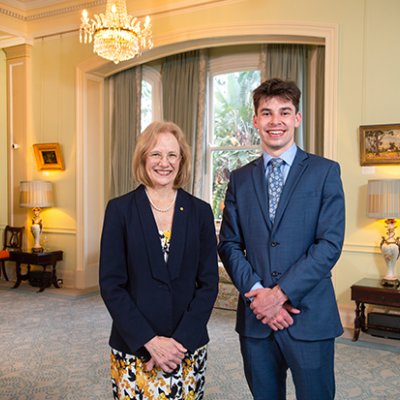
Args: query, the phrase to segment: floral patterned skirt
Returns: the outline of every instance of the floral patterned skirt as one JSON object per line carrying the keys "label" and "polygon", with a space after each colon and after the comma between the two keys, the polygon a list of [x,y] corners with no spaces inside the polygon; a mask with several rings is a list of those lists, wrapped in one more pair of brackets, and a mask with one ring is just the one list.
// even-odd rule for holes
{"label": "floral patterned skirt", "polygon": [[203,346],[192,354],[187,355],[177,369],[171,373],[166,373],[159,368],[155,367],[149,372],[144,371],[144,365],[139,357],[123,353],[113,349],[111,351],[111,369],[112,383],[114,399],[119,400],[153,400],[158,399],[165,400],[169,399],[180,400],[203,400],[204,394],[205,374],[207,358],[207,346]]}

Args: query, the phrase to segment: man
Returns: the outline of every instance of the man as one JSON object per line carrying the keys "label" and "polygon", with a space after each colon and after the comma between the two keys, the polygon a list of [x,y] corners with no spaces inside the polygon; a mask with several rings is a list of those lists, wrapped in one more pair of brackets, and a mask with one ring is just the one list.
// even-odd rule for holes
{"label": "man", "polygon": [[272,79],[264,82],[253,92],[254,112],[253,123],[259,132],[263,153],[261,157],[232,173],[226,196],[218,250],[225,267],[240,293],[238,305],[236,329],[239,334],[246,379],[255,400],[286,400],[286,383],[287,369],[291,371],[298,400],[329,400],[335,397],[334,363],[334,338],[343,333],[331,279],[331,270],[340,256],[343,242],[345,221],[344,197],[339,166],[336,162],[302,151],[294,142],[295,129],[300,125],[302,116],[298,109],[301,92],[293,82]]}

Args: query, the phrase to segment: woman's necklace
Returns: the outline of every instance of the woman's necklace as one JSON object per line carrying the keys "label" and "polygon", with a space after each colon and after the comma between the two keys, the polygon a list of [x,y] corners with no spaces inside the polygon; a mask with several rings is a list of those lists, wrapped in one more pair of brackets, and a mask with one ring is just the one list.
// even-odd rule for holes
{"label": "woman's necklace", "polygon": [[147,190],[146,192],[147,196],[149,200],[150,204],[154,210],[163,213],[165,213],[171,210],[175,203],[177,195],[177,191],[176,190],[174,198],[171,204],[166,208],[160,208],[155,205],[152,200]]}

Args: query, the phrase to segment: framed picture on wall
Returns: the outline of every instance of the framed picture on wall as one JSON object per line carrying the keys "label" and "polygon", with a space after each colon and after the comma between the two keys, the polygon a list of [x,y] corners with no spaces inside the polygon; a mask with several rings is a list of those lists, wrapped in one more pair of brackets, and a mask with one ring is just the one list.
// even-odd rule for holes
{"label": "framed picture on wall", "polygon": [[394,164],[400,164],[400,124],[386,124],[382,125],[364,125],[359,127],[360,139],[360,163],[362,166],[371,165]]}
{"label": "framed picture on wall", "polygon": [[64,166],[59,143],[43,143],[41,144],[35,144],[33,145],[37,166],[38,170],[64,170]]}

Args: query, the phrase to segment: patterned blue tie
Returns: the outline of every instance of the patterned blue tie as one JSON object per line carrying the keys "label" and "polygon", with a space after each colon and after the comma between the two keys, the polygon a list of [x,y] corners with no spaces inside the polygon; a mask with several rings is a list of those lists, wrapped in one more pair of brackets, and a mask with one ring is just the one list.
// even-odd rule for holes
{"label": "patterned blue tie", "polygon": [[281,158],[272,158],[270,161],[271,167],[271,171],[268,177],[268,183],[269,205],[269,214],[271,222],[274,222],[275,215],[284,183],[283,175],[281,169],[281,167],[284,162]]}

